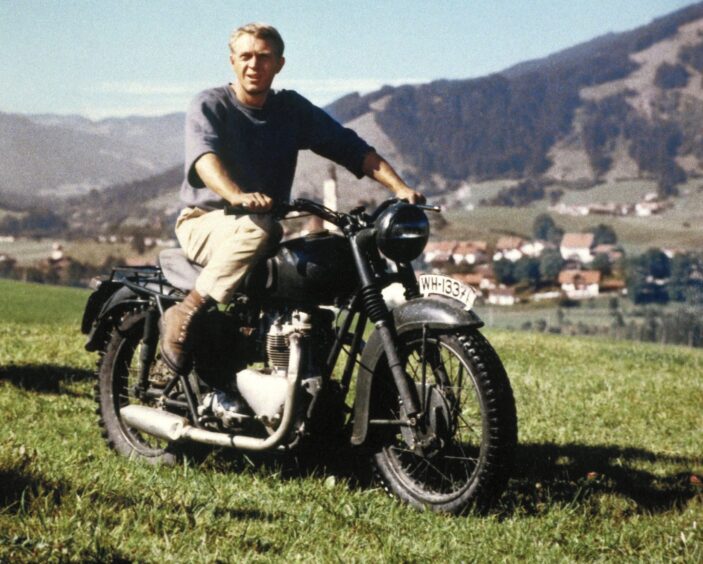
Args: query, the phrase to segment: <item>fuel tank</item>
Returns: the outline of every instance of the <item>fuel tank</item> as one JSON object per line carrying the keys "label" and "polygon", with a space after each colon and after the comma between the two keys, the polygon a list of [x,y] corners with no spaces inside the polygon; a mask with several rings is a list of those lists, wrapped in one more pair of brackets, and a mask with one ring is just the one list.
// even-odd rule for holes
{"label": "fuel tank", "polygon": [[286,241],[281,244],[276,254],[261,264],[251,272],[244,284],[244,290],[246,294],[273,299],[329,305],[334,304],[336,298],[343,298],[352,293],[358,286],[358,277],[349,245],[344,237],[324,231]]}

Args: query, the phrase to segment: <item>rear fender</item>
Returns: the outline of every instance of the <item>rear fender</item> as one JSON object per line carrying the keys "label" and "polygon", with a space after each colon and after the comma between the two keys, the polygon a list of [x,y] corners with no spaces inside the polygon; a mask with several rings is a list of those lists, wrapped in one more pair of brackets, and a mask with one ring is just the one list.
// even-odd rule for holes
{"label": "rear fender", "polygon": [[[443,297],[413,299],[394,309],[393,316],[397,335],[426,328],[432,332],[458,332],[482,327],[484,323],[473,310],[462,309],[459,303]],[[374,331],[367,342],[361,357],[357,376],[352,435],[351,442],[356,446],[363,444],[367,438],[374,371],[384,355],[383,345],[378,331]]]}
{"label": "rear fender", "polygon": [[[119,283],[109,282],[104,282],[89,298],[84,315],[82,325],[82,332],[88,335],[85,349],[91,352],[102,349],[109,333],[116,320],[120,318],[125,312],[136,307],[143,306],[147,301],[129,288]],[[102,288],[109,285],[104,291]]]}

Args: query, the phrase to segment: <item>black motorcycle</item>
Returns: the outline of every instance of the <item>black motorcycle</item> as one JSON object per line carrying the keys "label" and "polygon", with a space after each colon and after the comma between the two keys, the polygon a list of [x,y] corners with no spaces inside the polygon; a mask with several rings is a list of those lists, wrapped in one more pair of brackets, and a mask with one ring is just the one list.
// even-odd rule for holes
{"label": "black motorcycle", "polygon": [[[84,314],[82,330],[88,337],[86,349],[100,352],[96,398],[103,433],[109,445],[122,455],[142,458],[154,463],[174,463],[183,452],[203,444],[249,451],[289,451],[307,445],[321,450],[332,441],[347,445],[370,458],[375,475],[390,493],[418,508],[458,514],[472,506],[485,509],[505,488],[517,440],[517,423],[512,389],[500,359],[479,330],[484,324],[472,310],[474,290],[448,277],[433,275],[416,276],[411,264],[422,252],[429,237],[428,207],[389,199],[370,215],[361,206],[348,213],[338,213],[308,199],[275,207],[278,220],[293,212],[313,214],[336,226],[335,232],[324,230],[282,242],[273,255],[259,262],[248,274],[229,304],[210,308],[199,325],[193,349],[193,368],[188,376],[172,374],[160,357],[158,318],[192,288],[201,269],[176,248],[161,252],[157,267],[115,268],[108,279],[96,280]],[[233,416],[210,408],[214,389],[232,390],[246,404]],[[381,290],[395,283],[403,284],[405,301],[397,307],[388,307]]]}

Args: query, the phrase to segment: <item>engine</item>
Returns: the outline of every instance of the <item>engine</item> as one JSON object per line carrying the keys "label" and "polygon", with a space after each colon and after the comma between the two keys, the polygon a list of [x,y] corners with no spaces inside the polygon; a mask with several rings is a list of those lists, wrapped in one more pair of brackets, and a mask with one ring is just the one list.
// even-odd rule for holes
{"label": "engine", "polygon": [[275,429],[280,421],[287,393],[287,379],[291,358],[291,335],[296,334],[300,347],[299,364],[293,369],[299,372],[303,396],[300,406],[306,409],[312,399],[322,386],[321,370],[334,337],[332,312],[325,310],[310,312],[299,310],[293,310],[287,313],[274,317],[266,334],[265,345],[267,367],[258,370],[249,368],[237,372],[236,385],[239,392],[254,412],[257,418],[269,429]]}

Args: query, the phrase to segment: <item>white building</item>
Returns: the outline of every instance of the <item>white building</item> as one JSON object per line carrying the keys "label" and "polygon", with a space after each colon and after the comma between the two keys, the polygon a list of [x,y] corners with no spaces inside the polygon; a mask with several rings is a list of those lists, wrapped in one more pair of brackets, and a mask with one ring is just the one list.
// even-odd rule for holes
{"label": "white building", "polygon": [[601,273],[597,271],[566,270],[559,273],[559,283],[563,292],[571,299],[585,299],[598,296],[600,289]]}
{"label": "white building", "polygon": [[567,233],[563,236],[560,248],[561,257],[565,260],[577,260],[584,264],[593,261],[592,249],[594,241],[594,235],[591,233]]}

